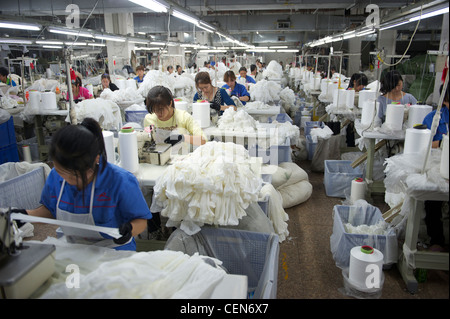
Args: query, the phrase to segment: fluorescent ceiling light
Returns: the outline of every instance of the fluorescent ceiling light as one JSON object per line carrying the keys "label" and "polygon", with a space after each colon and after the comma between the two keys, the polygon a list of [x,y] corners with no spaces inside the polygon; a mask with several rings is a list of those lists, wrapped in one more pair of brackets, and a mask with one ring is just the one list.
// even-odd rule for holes
{"label": "fluorescent ceiling light", "polygon": [[146,47],[135,47],[134,49],[135,51],[140,50],[150,51],[155,50],[160,50],[160,48],[158,47],[152,47],[154,48]]}
{"label": "fluorescent ceiling light", "polygon": [[277,52],[299,52],[299,50],[297,49],[278,49]]}
{"label": "fluorescent ceiling light", "polygon": [[126,40],[125,38],[109,35],[95,35],[96,40],[97,39],[113,41],[118,42],[125,42]]}
{"label": "fluorescent ceiling light", "polygon": [[225,50],[214,49],[210,50],[206,49],[207,50],[199,50],[200,53],[224,53],[227,51]]}
{"label": "fluorescent ceiling light", "polygon": [[172,15],[178,18],[196,25],[197,25],[198,27],[199,23],[198,19],[188,15],[176,10],[173,10]]}
{"label": "fluorescent ceiling light", "polygon": [[198,26],[208,31],[209,30],[211,31],[209,32],[214,32],[215,30],[215,28],[204,22],[200,20],[199,23],[199,25]]}
{"label": "fluorescent ceiling light", "polygon": [[88,44],[85,42],[64,42],[65,45],[72,46],[85,46]]}
{"label": "fluorescent ceiling light", "polygon": [[149,42],[148,40],[138,39],[136,39],[128,38],[128,42],[133,43],[144,44],[148,44]]}
{"label": "fluorescent ceiling light", "polygon": [[197,25],[196,26],[208,32],[213,33],[214,31],[203,26],[199,24]]}
{"label": "fluorescent ceiling light", "polygon": [[14,22],[4,21],[0,21],[0,28],[5,28],[16,29],[33,31],[37,31],[41,30],[41,26],[37,24],[25,23]]}
{"label": "fluorescent ceiling light", "polygon": [[409,23],[410,22],[416,21],[420,19],[424,19],[435,16],[447,13],[449,13],[449,7],[448,7],[441,9],[430,12],[425,14],[419,15],[415,17],[409,19]]}
{"label": "fluorescent ceiling light", "polygon": [[380,32],[381,31],[392,28],[402,25],[409,23],[411,22],[408,20],[406,21],[405,21],[393,24],[388,26],[382,27],[380,28]]}
{"label": "fluorescent ceiling light", "polygon": [[31,45],[32,43],[32,41],[30,40],[16,39],[4,38],[0,38],[0,43],[13,44]]}
{"label": "fluorescent ceiling light", "polygon": [[62,49],[62,46],[54,45],[44,45],[41,47],[45,48],[60,49]]}
{"label": "fluorescent ceiling light", "polygon": [[63,45],[63,42],[61,41],[48,41],[38,40],[37,39],[36,44],[45,45]]}
{"label": "fluorescent ceiling light", "polygon": [[107,44],[99,43],[88,43],[89,47],[90,46],[105,47],[106,45]]}
{"label": "fluorescent ceiling light", "polygon": [[137,4],[156,12],[160,12],[165,13],[168,11],[168,7],[165,5],[155,0],[129,0],[129,1]]}
{"label": "fluorescent ceiling light", "polygon": [[375,30],[364,30],[366,31],[362,31],[356,34],[357,37],[359,37],[375,33]]}
{"label": "fluorescent ceiling light", "polygon": [[273,49],[286,49],[289,47],[287,46],[271,46],[268,48]]}
{"label": "fluorescent ceiling light", "polygon": [[85,31],[82,31],[74,29],[66,29],[62,28],[48,27],[48,31],[52,33],[62,34],[69,35],[84,37],[93,38],[93,34],[90,33]]}
{"label": "fluorescent ceiling light", "polygon": [[166,44],[163,42],[150,42],[150,44],[154,45],[158,45],[163,46]]}

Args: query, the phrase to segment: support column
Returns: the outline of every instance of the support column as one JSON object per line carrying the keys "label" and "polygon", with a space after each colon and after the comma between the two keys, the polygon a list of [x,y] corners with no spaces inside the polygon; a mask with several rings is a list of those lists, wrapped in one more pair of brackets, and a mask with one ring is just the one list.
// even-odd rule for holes
{"label": "support column", "polygon": [[[379,32],[379,36],[377,40],[377,48],[380,50],[384,49],[385,55],[385,56],[394,55],[396,54],[396,43],[397,31],[395,30],[387,29],[389,30],[384,30]],[[385,61],[386,63],[391,64],[393,60],[390,58],[386,58]],[[382,64],[381,71],[387,68],[389,67]]]}
{"label": "support column", "polygon": [[[442,83],[443,85],[442,77],[443,69],[445,65],[446,56],[438,56],[436,62],[435,68],[436,72],[435,83],[434,87],[432,103],[438,104],[439,100],[439,89]],[[443,30],[448,30],[449,26],[449,13],[443,15],[443,19],[442,24],[440,39],[439,51],[449,51],[449,37],[448,32]]]}
{"label": "support column", "polygon": [[[131,51],[134,50],[134,44],[127,41],[123,42],[107,41],[106,41],[108,60],[109,72],[111,73],[115,70],[122,70],[124,65],[131,65]],[[104,15],[106,32],[127,36],[128,35],[134,36],[134,30],[133,13],[105,13]]]}
{"label": "support column", "polygon": [[[355,73],[359,72],[361,69],[361,55],[350,55],[348,64],[347,75],[349,77]],[[349,39],[349,53],[354,54],[361,53],[361,37],[357,37]]]}

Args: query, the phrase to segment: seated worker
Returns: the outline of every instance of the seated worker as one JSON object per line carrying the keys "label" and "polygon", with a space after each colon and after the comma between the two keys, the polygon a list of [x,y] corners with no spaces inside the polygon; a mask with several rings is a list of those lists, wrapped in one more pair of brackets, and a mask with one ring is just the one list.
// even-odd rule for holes
{"label": "seated worker", "polygon": [[239,98],[239,99],[242,103],[244,106],[250,99],[250,95],[246,89],[245,86],[236,82],[236,77],[233,71],[226,71],[224,75],[224,82],[227,82],[226,83],[223,87],[223,88],[232,90],[231,91],[231,96],[235,96]]}
{"label": "seated worker", "polygon": [[224,89],[213,86],[208,72],[198,72],[195,78],[195,82],[198,92],[194,96],[193,101],[196,102],[199,100],[207,100],[211,103],[210,107],[215,110],[221,115],[226,108],[232,107],[236,108],[235,104]]}
{"label": "seated worker", "polygon": [[177,65],[176,68],[177,75],[181,75],[183,72],[184,74],[184,72],[181,66],[179,65]]}
{"label": "seated worker", "polygon": [[[424,219],[427,229],[427,234],[430,238],[429,249],[431,251],[440,252],[445,251],[444,248],[445,243],[444,230],[442,218],[442,207],[444,202],[440,201],[424,201],[424,207],[426,214]],[[440,144],[443,139],[443,135],[448,134],[449,120],[449,111],[450,91],[448,86],[447,88],[444,97],[439,124],[436,130],[436,133],[433,138],[432,148],[439,148]],[[436,113],[436,109],[425,116],[423,123],[428,127],[426,128],[431,129],[433,120]],[[439,91],[442,95],[443,86],[442,84]]]}
{"label": "seated worker", "polygon": [[102,74],[101,79],[102,86],[103,90],[107,88],[108,88],[112,91],[120,90],[119,89],[115,84],[111,82],[111,78],[110,78],[109,74],[105,73],[106,74]]}
{"label": "seated worker", "polygon": [[9,85],[13,87],[17,85],[11,78],[7,69],[8,68],[2,67],[0,67],[0,78],[1,82],[6,83],[4,84]]}
{"label": "seated worker", "polygon": [[413,105],[417,104],[417,100],[412,94],[406,93],[402,91],[403,87],[403,80],[401,75],[398,71],[394,70],[386,73],[381,82],[380,92],[383,94],[378,97],[379,106],[378,115],[382,122],[386,121],[385,120],[386,112],[387,105],[392,103],[397,102],[404,105],[409,104]]}
{"label": "seated worker", "polygon": [[137,76],[133,79],[136,80],[138,84],[143,82],[144,77],[145,77],[144,73],[145,69],[144,66],[140,65],[136,67],[136,72]]}
{"label": "seated worker", "polygon": [[354,92],[358,92],[364,89],[368,84],[368,79],[366,75],[362,73],[356,73],[351,76],[347,90],[352,88],[356,91]]}
{"label": "seated worker", "polygon": [[154,86],[148,93],[146,101],[146,107],[149,114],[146,115],[144,119],[144,127],[153,126],[158,129],[158,134],[161,140],[165,140],[176,134],[183,135],[183,140],[194,145],[201,145],[206,143],[207,139],[200,127],[191,115],[186,111],[175,108],[174,98],[171,91],[167,88],[163,86]]}
{"label": "seated worker", "polygon": [[167,71],[169,75],[173,73],[174,71],[174,69],[172,65],[170,65],[167,67]]}
{"label": "seated worker", "polygon": [[121,237],[116,239],[99,232],[69,227],[61,227],[68,242],[93,245],[112,248],[116,250],[136,250],[136,243],[134,237],[144,231],[147,225],[147,220],[151,219],[152,215],[140,189],[139,183],[135,176],[126,170],[107,161],[107,157],[101,128],[97,121],[91,118],[85,118],[80,125],[69,125],[58,130],[52,138],[49,154],[54,166],[46,180],[42,193],[40,202],[42,206],[32,210],[17,209],[16,212],[41,217],[105,227],[118,228]]}
{"label": "seated worker", "polygon": [[[80,77],[76,75],[76,79],[72,78],[71,82],[72,88],[73,98],[76,103],[85,99],[92,99],[94,98],[92,94],[90,93],[88,89],[82,86],[82,82]],[[69,93],[67,93],[67,95],[66,99],[69,100]]]}
{"label": "seated worker", "polygon": [[262,79],[263,79],[262,73],[260,72],[258,72],[257,67],[255,64],[252,64],[250,67],[251,72],[250,76],[253,77],[256,82]]}
{"label": "seated worker", "polygon": [[245,67],[241,67],[239,70],[239,75],[240,73],[239,79],[244,78],[246,81],[246,83],[251,83],[256,84],[256,83],[255,79],[250,76],[247,76],[247,69]]}

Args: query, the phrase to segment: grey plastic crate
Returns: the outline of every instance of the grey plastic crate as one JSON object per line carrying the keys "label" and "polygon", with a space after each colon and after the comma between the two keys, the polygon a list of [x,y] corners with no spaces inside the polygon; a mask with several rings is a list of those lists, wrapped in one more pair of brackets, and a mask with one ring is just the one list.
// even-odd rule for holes
{"label": "grey plastic crate", "polygon": [[341,160],[324,160],[324,182],[326,194],[327,196],[344,198],[350,195],[351,183],[352,180],[359,177],[363,179],[363,172],[361,167],[351,168],[351,161]]}
{"label": "grey plastic crate", "polygon": [[291,151],[290,140],[288,137],[283,145],[272,145],[266,149],[259,147],[259,145],[249,145],[248,150],[250,156],[255,157],[261,157],[264,165],[269,163],[272,165],[277,165],[284,162],[292,162],[291,155]]}
{"label": "grey plastic crate", "polygon": [[[26,209],[34,209],[40,206],[39,200],[40,202],[41,195],[45,182],[45,172],[43,167],[38,167],[32,171],[0,183],[0,207],[14,207]],[[2,165],[7,165],[11,163],[7,163]]]}

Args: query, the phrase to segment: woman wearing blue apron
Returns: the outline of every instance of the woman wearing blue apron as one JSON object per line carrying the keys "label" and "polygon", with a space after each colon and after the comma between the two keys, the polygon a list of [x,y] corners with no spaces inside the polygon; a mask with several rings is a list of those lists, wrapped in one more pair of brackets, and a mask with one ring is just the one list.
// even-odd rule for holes
{"label": "woman wearing blue apron", "polygon": [[147,220],[153,218],[139,187],[139,183],[133,174],[107,161],[102,132],[98,123],[94,119],[86,118],[81,125],[69,125],[59,130],[53,137],[49,154],[53,162],[54,167],[48,177],[41,195],[41,206],[35,210],[21,211],[30,215],[49,218],[95,226],[118,228],[122,237],[115,239],[105,234],[94,231],[68,227],[61,227],[67,241],[72,243],[89,244],[121,250],[136,250],[136,245],[134,237],[144,231],[147,225]]}

